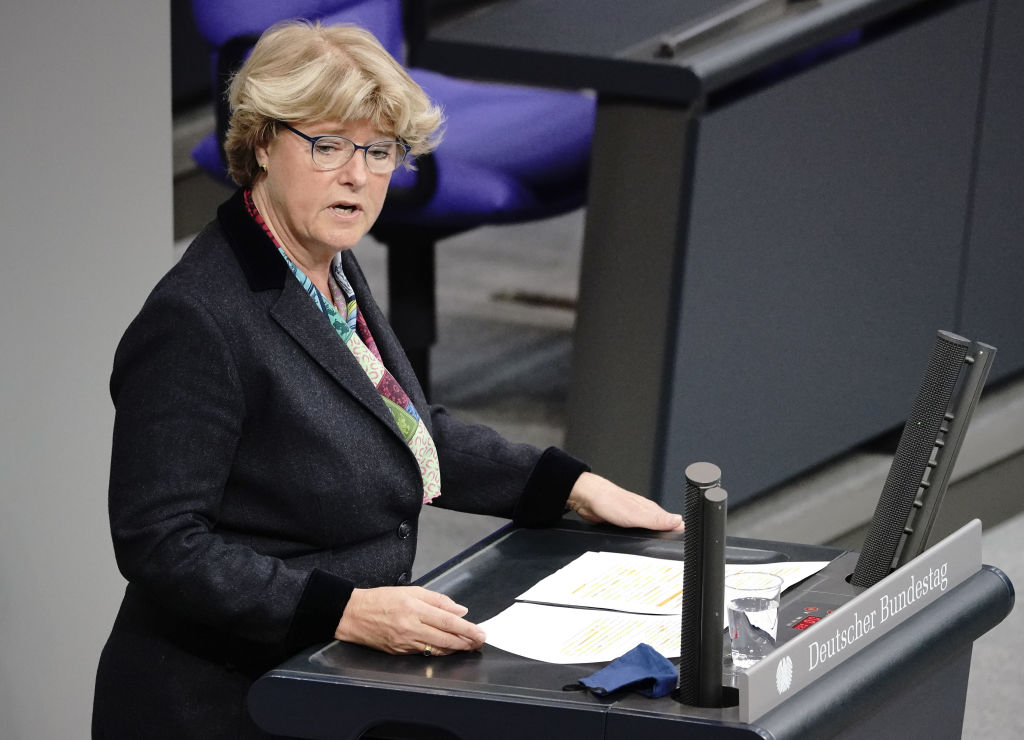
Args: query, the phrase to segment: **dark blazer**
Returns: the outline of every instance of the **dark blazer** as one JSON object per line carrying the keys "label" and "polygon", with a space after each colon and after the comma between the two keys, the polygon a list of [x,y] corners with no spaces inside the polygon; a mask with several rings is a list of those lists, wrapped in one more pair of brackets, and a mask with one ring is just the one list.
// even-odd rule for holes
{"label": "dark blazer", "polygon": [[[115,357],[110,389],[116,407],[109,494],[111,528],[118,566],[128,582],[125,598],[99,664],[94,711],[94,736],[238,737],[257,733],[244,714],[244,693],[254,678],[306,644],[329,641],[353,588],[409,583],[423,490],[417,463],[381,398],[361,367],[294,277],[261,227],[250,218],[238,192],[156,287],[124,335]],[[489,428],[457,422],[441,408],[430,406],[351,252],[342,261],[385,364],[413,400],[438,447],[442,495],[431,505],[513,518],[522,525],[542,525],[560,518],[572,483],[587,467],[562,452],[509,443]]]}

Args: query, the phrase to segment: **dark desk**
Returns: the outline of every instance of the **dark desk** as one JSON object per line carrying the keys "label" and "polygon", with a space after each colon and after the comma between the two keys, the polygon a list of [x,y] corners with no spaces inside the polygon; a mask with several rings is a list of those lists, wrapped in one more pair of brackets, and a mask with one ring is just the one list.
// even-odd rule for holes
{"label": "dark desk", "polygon": [[[732,738],[883,737],[895,724],[912,737],[960,737],[972,642],[1005,617],[1013,603],[1013,588],[999,571],[985,567],[959,586],[749,725],[738,720],[737,708],[702,709],[680,705],[669,697],[653,700],[634,695],[602,699],[561,689],[596,670],[595,665],[555,665],[528,660],[487,645],[479,652],[426,660],[421,656],[391,656],[341,642],[304,652],[260,679],[250,692],[250,710],[258,723],[269,732],[313,738],[356,738],[368,729],[391,723],[425,726],[444,731],[431,737],[501,740],[530,736],[573,740],[699,737]],[[682,541],[677,536],[601,530],[568,522],[562,528],[543,530],[502,530],[420,581],[469,607],[471,619],[482,621],[501,611],[529,586],[588,550],[603,550],[681,559]],[[731,539],[728,554],[730,561],[833,560],[829,568],[852,568],[844,551],[821,547]],[[798,616],[815,591],[810,581],[788,591],[783,598],[779,627]]]}
{"label": "dark desk", "polygon": [[764,4],[761,12],[681,46],[674,57],[658,56],[665,36],[683,37],[705,18],[743,5],[733,0],[647,0],[639,5],[609,0],[509,0],[491,3],[430,30],[416,63],[458,75],[595,90],[598,102],[571,379],[566,447],[586,460],[603,460],[601,473],[664,502],[682,490],[687,462],[708,459],[722,466],[731,502],[738,503],[903,423],[936,329],[950,329],[1001,347],[992,380],[1024,369],[1024,347],[1018,335],[1024,262],[1009,255],[1024,231],[1024,154],[1011,130],[1024,115],[1024,92],[1009,80],[1024,61],[1023,4],[998,0],[815,0]]}

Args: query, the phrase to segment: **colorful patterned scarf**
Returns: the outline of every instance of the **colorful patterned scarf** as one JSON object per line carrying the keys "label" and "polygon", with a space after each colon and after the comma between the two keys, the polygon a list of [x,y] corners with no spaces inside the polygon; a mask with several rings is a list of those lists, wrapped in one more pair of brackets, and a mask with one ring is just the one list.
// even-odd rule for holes
{"label": "colorful patterned scarf", "polygon": [[440,474],[437,452],[433,440],[407,394],[383,364],[379,351],[362,314],[359,310],[354,292],[342,269],[340,252],[332,259],[329,287],[332,295],[329,300],[287,255],[252,202],[251,191],[246,190],[244,194],[247,211],[259,223],[315,304],[327,318],[340,338],[350,350],[380,394],[417,461],[423,482],[423,503],[428,503],[440,494]]}

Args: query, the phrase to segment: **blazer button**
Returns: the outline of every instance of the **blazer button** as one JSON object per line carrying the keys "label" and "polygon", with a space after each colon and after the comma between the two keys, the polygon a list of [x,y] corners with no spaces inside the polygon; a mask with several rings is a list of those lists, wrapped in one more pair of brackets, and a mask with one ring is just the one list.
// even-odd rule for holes
{"label": "blazer button", "polygon": [[401,522],[397,530],[397,536],[401,539],[405,539],[409,538],[413,531],[413,527],[411,523],[407,520]]}
{"label": "blazer button", "polygon": [[407,572],[402,572],[399,576],[397,580],[397,585],[401,586],[410,583],[410,574]]}

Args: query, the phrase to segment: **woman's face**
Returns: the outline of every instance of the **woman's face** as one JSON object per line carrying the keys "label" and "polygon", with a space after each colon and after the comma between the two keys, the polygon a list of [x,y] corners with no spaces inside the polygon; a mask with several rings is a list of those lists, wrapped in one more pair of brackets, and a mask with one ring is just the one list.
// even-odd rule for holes
{"label": "woman's face", "polygon": [[[366,166],[363,150],[357,150],[348,162],[339,169],[327,171],[319,170],[311,160],[311,143],[283,127],[269,144],[256,150],[258,162],[267,166],[267,171],[254,186],[258,208],[286,250],[301,250],[314,259],[324,259],[353,246],[368,232],[381,211],[391,176],[371,173]],[[325,121],[294,125],[307,136],[340,135],[362,145],[394,138],[376,130],[365,120]]]}

